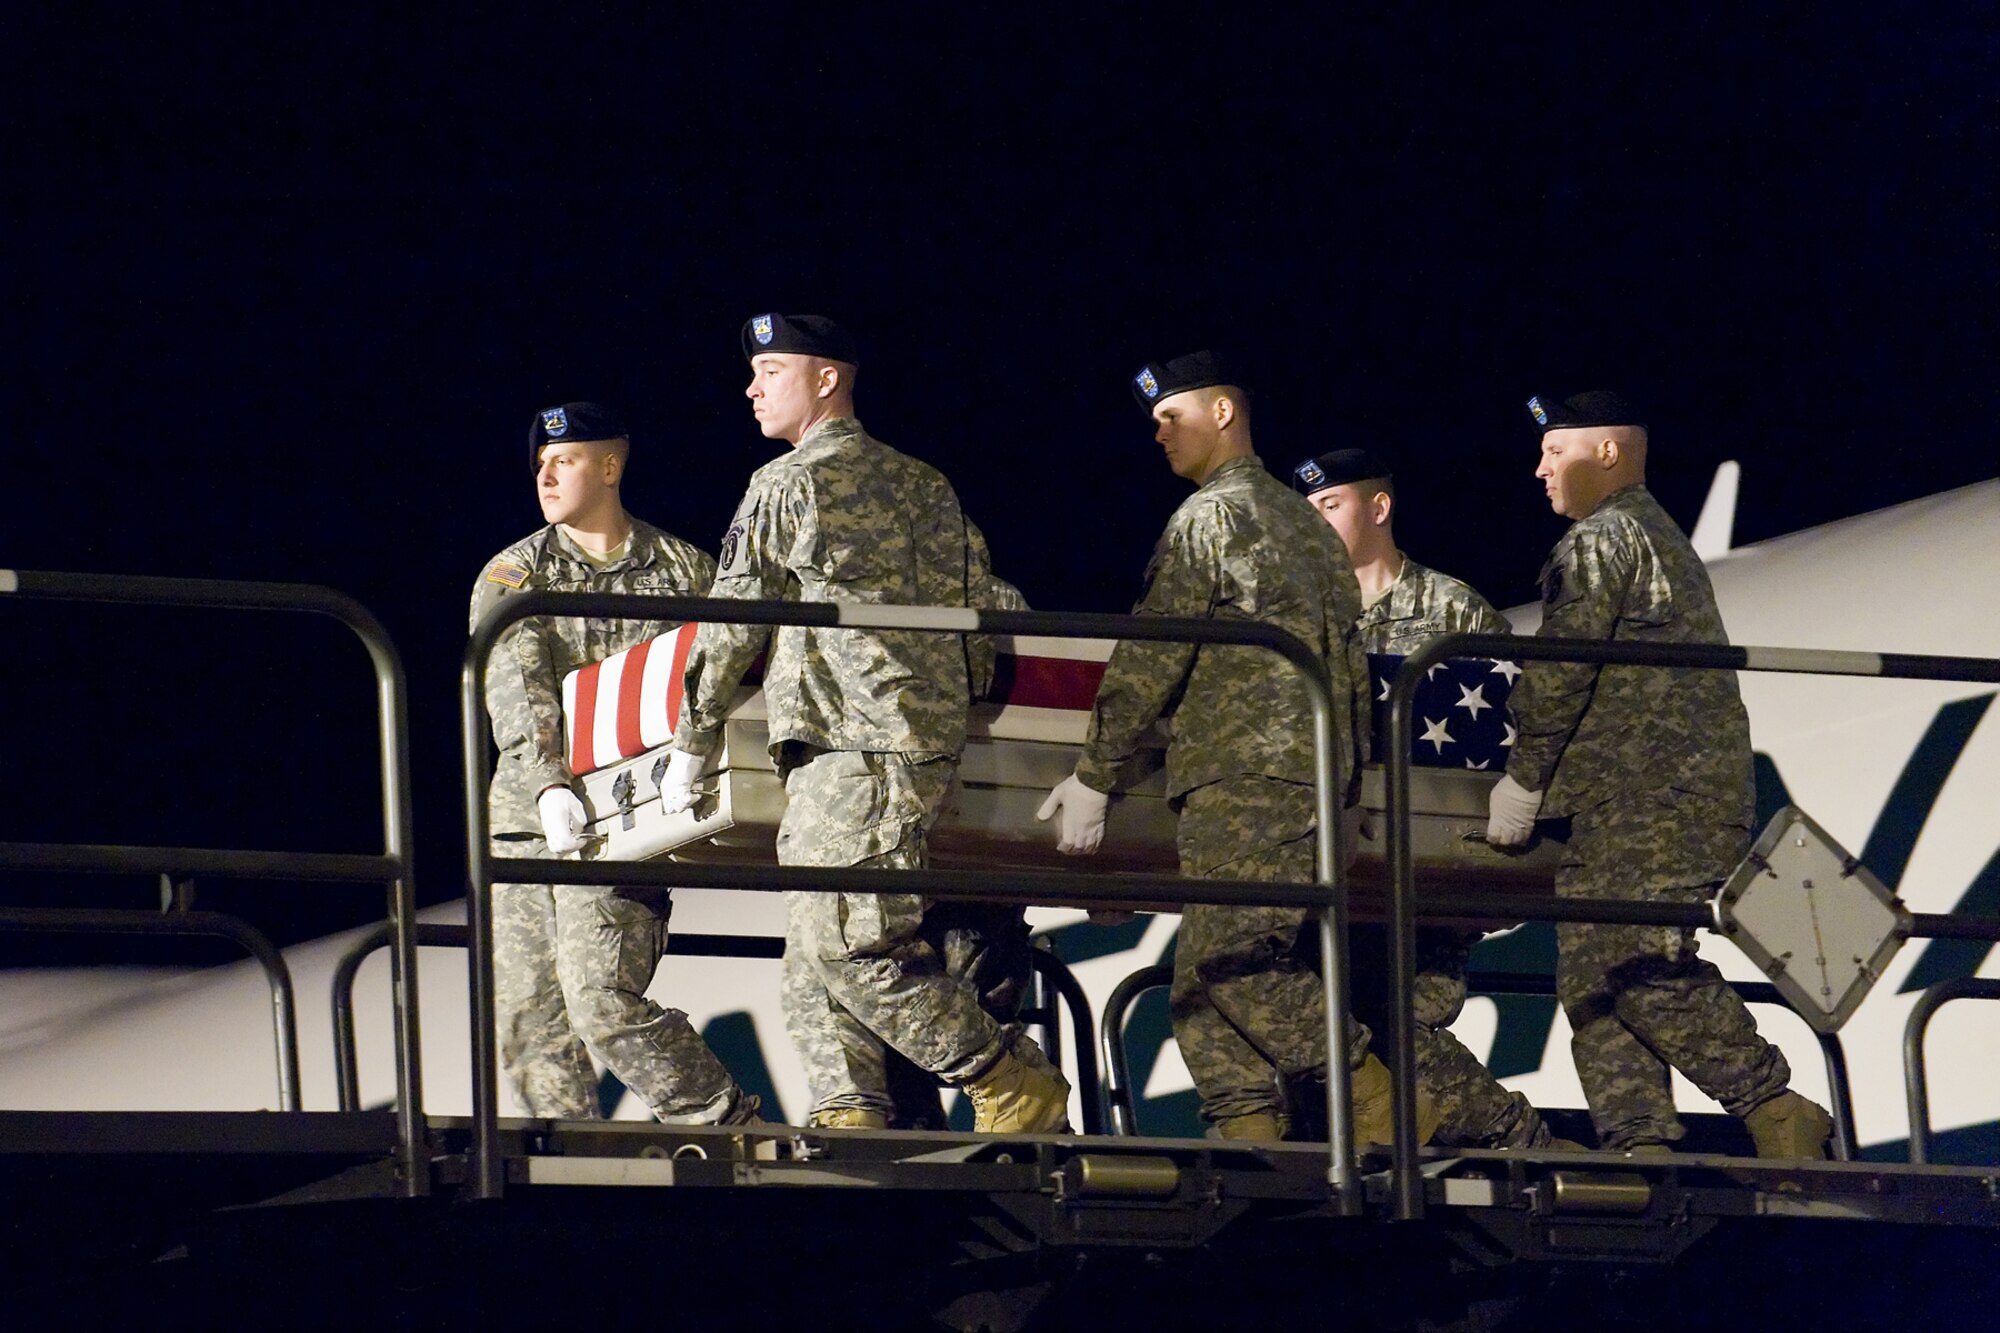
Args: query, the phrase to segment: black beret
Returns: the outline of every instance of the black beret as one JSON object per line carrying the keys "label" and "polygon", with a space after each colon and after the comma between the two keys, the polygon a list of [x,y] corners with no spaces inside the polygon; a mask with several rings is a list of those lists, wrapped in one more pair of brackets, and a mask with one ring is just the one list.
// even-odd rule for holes
{"label": "black beret", "polygon": [[1359,448],[1345,448],[1326,453],[1300,463],[1292,471],[1292,484],[1297,491],[1308,495],[1321,490],[1358,481],[1391,478],[1393,474],[1388,465],[1366,450]]}
{"label": "black beret", "polygon": [[1149,363],[1132,377],[1132,391],[1139,404],[1150,412],[1153,405],[1164,398],[1193,389],[1223,385],[1235,386],[1248,394],[1248,386],[1233,374],[1213,351],[1201,350],[1161,363]]}
{"label": "black beret", "polygon": [[1531,397],[1525,406],[1543,433],[1553,429],[1622,426],[1644,426],[1642,415],[1635,405],[1615,391],[1597,390],[1577,394],[1555,403],[1539,396]]}
{"label": "black beret", "polygon": [[858,349],[852,337],[832,319],[816,315],[785,315],[772,313],[754,316],[743,324],[741,339],[746,359],[765,353],[791,353],[842,362],[859,367]]}
{"label": "black beret", "polygon": [[594,402],[573,402],[537,411],[531,425],[529,435],[531,466],[541,467],[541,450],[551,442],[594,441],[629,438],[626,424],[612,409]]}

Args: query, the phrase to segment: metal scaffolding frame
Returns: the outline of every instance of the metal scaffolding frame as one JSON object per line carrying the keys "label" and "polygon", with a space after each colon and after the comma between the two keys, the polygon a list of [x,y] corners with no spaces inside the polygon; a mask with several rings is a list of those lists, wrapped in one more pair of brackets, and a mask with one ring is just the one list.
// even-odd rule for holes
{"label": "metal scaffolding frame", "polygon": [[[504,1192],[495,1085],[497,1059],[491,945],[491,891],[494,881],[855,893],[916,893],[942,899],[1137,906],[1164,901],[1309,908],[1319,918],[1329,1051],[1345,1054],[1348,1013],[1345,956],[1345,832],[1336,801],[1344,788],[1335,769],[1334,700],[1324,666],[1304,644],[1282,630],[1250,621],[831,603],[798,603],[626,595],[532,592],[500,600],[475,627],[466,647],[461,682],[465,774],[469,919],[475,941],[471,956],[473,1135],[471,1191],[476,1198],[497,1198]],[[1044,873],[1011,875],[1005,890],[996,890],[989,875],[964,872],[710,865],[664,862],[577,862],[493,857],[489,842],[490,733],[482,687],[487,661],[500,634],[521,619],[537,615],[954,633],[1017,634],[1263,647],[1284,657],[1303,678],[1313,710],[1317,839],[1316,883],[1295,885],[1238,883],[1167,876]],[[1364,1206],[1363,1185],[1354,1158],[1347,1061],[1332,1057],[1328,1074],[1329,1180],[1339,1211],[1357,1216]]]}
{"label": "metal scaffolding frame", "polygon": [[[406,678],[399,654],[379,620],[353,597],[320,585],[13,570],[0,570],[0,601],[13,597],[42,601],[295,612],[328,616],[353,631],[369,654],[376,678],[384,850],[380,855],[115,845],[0,843],[0,868],[77,873],[166,873],[238,878],[268,878],[386,885],[393,944],[399,1190],[412,1197],[429,1193],[431,1179],[427,1131],[422,1108],[418,1002],[415,981],[416,938],[415,895],[411,877],[412,825]],[[50,929],[84,928],[89,913],[66,913],[73,925],[36,927]],[[166,916],[149,933],[185,933]],[[280,1018],[281,1069],[288,1025]],[[296,1097],[296,1052],[291,1056],[291,1080]],[[117,924],[120,930],[139,929],[127,917]]]}
{"label": "metal scaffolding frame", "polygon": [[[914,892],[942,899],[1138,907],[1163,902],[1295,906],[1319,920],[1329,1054],[1327,1182],[1333,1214],[1358,1216],[1366,1200],[1354,1153],[1344,1048],[1348,1012],[1343,821],[1336,816],[1344,775],[1334,772],[1333,695],[1321,665],[1302,643],[1266,625],[1214,620],[529,592],[503,601],[476,627],[466,649],[461,680],[467,834],[471,979],[474,1099],[465,1183],[472,1197],[498,1197],[502,1187],[492,998],[490,890],[494,880],[725,888],[751,891]],[[533,614],[1185,642],[1260,647],[1282,655],[1303,676],[1313,709],[1317,835],[1316,881],[1305,884],[1255,884],[1153,875],[1045,872],[1011,874],[1000,887],[985,873],[515,859],[491,855],[486,802],[491,766],[481,680],[496,639],[508,626]],[[415,961],[418,944],[458,943],[415,921],[410,865],[411,816],[406,689],[401,661],[379,622],[353,598],[319,586],[0,570],[0,598],[297,612],[328,615],[353,630],[371,656],[377,684],[384,851],[381,855],[83,844],[0,843],[0,868],[68,873],[169,874],[386,884],[390,918],[369,938],[391,948],[397,1092],[393,1193],[419,1197],[433,1188],[432,1131],[423,1114]],[[1410,654],[1390,687],[1386,769],[1391,993],[1407,992],[1413,977],[1416,898],[1410,829],[1411,712],[1416,682],[1442,657],[1479,657],[2000,683],[2000,662],[1985,659],[1696,645],[1653,645],[1454,634]],[[222,934],[245,944],[272,980],[282,1106],[296,1110],[298,1081],[288,986],[249,927],[212,913],[147,914],[21,908],[0,914],[0,928]],[[1427,890],[1420,914],[1701,927],[1716,925],[1712,906]],[[1386,1202],[1394,1219],[1421,1218],[1424,1196],[1414,1136],[1414,1027],[1406,1011],[1392,1006],[1390,1030],[1397,1130]],[[1911,1099],[1911,1161],[1925,1163],[1930,1149],[1921,1035],[1937,1007],[1960,998],[2000,998],[2000,983],[1967,979],[1936,985],[1921,998],[1905,1035],[1906,1089]],[[1912,914],[1909,935],[2000,941],[2000,921],[1960,914]],[[1083,1097],[1109,1094],[1114,1131],[1129,1130],[1129,1076],[1107,1042],[1104,1078]],[[775,944],[687,937],[677,951],[769,953]],[[1838,1104],[1845,1081],[1836,1040],[1822,1039]],[[343,1109],[358,1097],[351,1056],[339,1069]],[[1077,1054],[1094,1054],[1086,1020]],[[351,987],[358,954],[335,981]],[[351,1004],[343,1037],[352,1052]]]}

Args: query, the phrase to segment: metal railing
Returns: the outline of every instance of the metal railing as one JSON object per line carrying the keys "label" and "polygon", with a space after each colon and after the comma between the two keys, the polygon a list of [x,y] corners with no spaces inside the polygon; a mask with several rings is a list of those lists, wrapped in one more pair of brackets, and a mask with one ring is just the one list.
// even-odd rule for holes
{"label": "metal railing", "polygon": [[1061,1017],[1056,1001],[1070,1013],[1071,1042],[1075,1050],[1082,1132],[1090,1136],[1104,1133],[1104,1094],[1092,1036],[1094,1021],[1088,997],[1068,966],[1049,949],[1036,947],[1029,950],[1032,971],[1045,991],[1053,992],[1054,1002],[1045,995],[1022,1010],[1017,1020],[1044,1030],[1044,1049],[1049,1058],[1059,1069],[1062,1063]]}
{"label": "metal railing", "polygon": [[1173,968],[1164,964],[1154,964],[1136,970],[1120,981],[1107,1001],[1100,1028],[1101,1056],[1105,1073],[1105,1094],[1112,1133],[1121,1136],[1133,1136],[1139,1133],[1133,1100],[1132,1082],[1123,1030],[1132,1007],[1146,991],[1171,985]]}
{"label": "metal railing", "polygon": [[428,1193],[430,1181],[426,1131],[423,1117],[415,971],[415,899],[411,879],[412,817],[405,673],[399,655],[380,622],[365,606],[345,594],[319,585],[0,570],[0,596],[50,601],[296,612],[332,617],[356,634],[369,654],[376,675],[384,852],[380,855],[79,844],[0,843],[0,868],[90,873],[169,873],[386,885],[394,948],[393,962],[398,1100],[398,1175],[400,1189],[410,1197]]}
{"label": "metal railing", "polygon": [[[1171,984],[1171,968],[1158,964],[1136,970],[1119,983],[1108,1001],[1101,1028],[1102,1057],[1107,1071],[1106,1094],[1114,1134],[1138,1134],[1124,1030],[1131,1008],[1146,991]],[[1843,1047],[1836,1033],[1812,1032],[1820,1046],[1828,1080],[1836,1160],[1851,1161],[1857,1152],[1851,1086]],[[1534,973],[1469,971],[1466,977],[1467,995],[1556,995],[1556,984],[1553,975]],[[1726,982],[1747,1003],[1781,1007],[1796,1016],[1796,1011],[1777,988],[1768,982]],[[2000,997],[2000,983],[1994,983],[1996,997]]]}
{"label": "metal railing", "polygon": [[[385,923],[359,936],[337,961],[330,984],[337,1100],[340,1110],[360,1110],[358,1048],[354,1018],[354,988],[359,970],[366,959],[392,942],[389,926]],[[782,957],[783,943],[781,937],[669,933],[667,953],[671,956],[715,956],[774,959]],[[467,949],[472,935],[468,926],[450,923],[418,923],[417,942],[420,947]]]}
{"label": "metal railing", "polygon": [[[330,983],[337,1104],[339,1111],[361,1110],[358,1051],[354,1010],[354,991],[359,969],[368,958],[391,943],[394,935],[388,922],[359,935],[337,962]],[[1093,1023],[1088,999],[1065,963],[1043,949],[1029,950],[1033,971],[1070,1011],[1071,1025],[1077,1035],[1079,1080],[1085,1085],[1082,1101],[1085,1134],[1102,1133],[1097,1066],[1087,1038]],[[783,957],[783,937],[685,933],[669,933],[667,955],[775,959]],[[466,949],[472,936],[469,927],[457,924],[418,922],[416,932],[419,947]],[[1053,1004],[1040,1004],[1023,1009],[1019,1020],[1051,1032],[1050,1059],[1061,1063],[1060,1016]],[[292,1062],[294,1087],[297,1079],[295,1053]]]}
{"label": "metal railing", "polygon": [[[1344,842],[1346,835],[1336,802],[1343,789],[1334,770],[1334,701],[1324,667],[1306,646],[1280,629],[1249,621],[825,603],[764,602],[629,595],[533,592],[503,599],[476,625],[466,647],[461,682],[467,828],[468,922],[476,940],[471,951],[473,1142],[470,1182],[473,1197],[496,1198],[504,1191],[497,1116],[497,1049],[493,995],[491,888],[495,881],[581,885],[717,888],[767,892],[917,893],[937,899],[1069,903],[1111,907],[1175,902],[1246,906],[1290,906],[1311,909],[1319,919],[1328,1044],[1329,1181],[1339,1211],[1358,1216],[1365,1200],[1353,1153],[1346,1042]],[[1060,636],[1262,647],[1283,656],[1303,678],[1313,712],[1317,836],[1316,883],[1292,884],[1058,872],[1010,874],[1003,890],[984,872],[712,865],[686,862],[582,862],[493,857],[489,841],[490,738],[482,688],[487,660],[499,635],[513,623],[535,615],[836,628]]]}
{"label": "metal railing", "polygon": [[[362,935],[339,957],[330,983],[337,1110],[358,1111],[360,1107],[357,1044],[354,1016],[354,987],[359,968],[371,955],[394,942],[393,923],[383,922]],[[417,922],[415,928],[415,943],[422,948],[465,948],[470,934],[464,926],[447,923]]]}
{"label": "metal railing", "polygon": [[280,1111],[301,1110],[300,1079],[295,994],[290,971],[281,952],[265,934],[240,917],[224,913],[180,910],[161,912],[100,909],[24,908],[0,907],[0,929],[26,932],[148,935],[226,938],[238,944],[260,965],[270,989]]}
{"label": "metal railing", "polygon": [[1931,1158],[1933,1133],[1930,1123],[1927,1072],[1923,1044],[1925,1034],[1932,1019],[1945,1004],[1962,999],[2000,1000],[2000,980],[1967,977],[1934,984],[1922,992],[1906,1021],[1903,1049],[1909,1128],[1908,1160],[1914,1165],[1928,1164]]}
{"label": "metal railing", "polygon": [[[1411,828],[1412,717],[1416,687],[1431,666],[1449,657],[1837,675],[2000,683],[2000,661],[1973,658],[1719,645],[1616,642],[1451,633],[1428,642],[1407,655],[1390,686],[1385,766],[1390,895],[1388,922],[1390,994],[1407,994],[1415,980],[1415,902]],[[1425,893],[1426,917],[1480,917],[1696,928],[1720,926],[1713,906],[1613,899],[1549,898],[1523,894]],[[1391,1008],[1391,1069],[1395,1092],[1392,1200],[1394,1216],[1402,1221],[1422,1217],[1424,1205],[1415,1137],[1414,1022],[1406,1007]],[[2000,921],[1939,914],[1912,914],[1911,936],[2000,940]]]}

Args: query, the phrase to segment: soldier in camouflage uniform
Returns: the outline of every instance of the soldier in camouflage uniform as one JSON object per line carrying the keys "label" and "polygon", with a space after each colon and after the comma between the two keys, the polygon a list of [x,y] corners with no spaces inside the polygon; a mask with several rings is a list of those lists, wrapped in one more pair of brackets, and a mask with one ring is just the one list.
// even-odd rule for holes
{"label": "soldier in camouflage uniform", "polygon": [[[940,1080],[885,1044],[873,1032],[825,1004],[823,988],[804,948],[788,949],[782,964],[783,1003],[814,1094],[813,1122],[823,1127],[877,1127],[904,1129],[944,1129],[948,1123],[939,1094]],[[945,973],[970,989],[988,1015],[1003,1025],[1015,1024],[1032,986],[1031,939],[1023,908],[1010,903],[940,902],[925,909],[921,933],[941,960]],[[975,566],[988,569],[984,596],[973,597],[978,606],[1023,611],[1028,604],[1017,588],[992,573],[989,549],[982,531],[967,519]],[[992,686],[996,648],[989,635],[967,636],[974,697],[984,697]]]}
{"label": "soldier in camouflage uniform", "polygon": [[[495,1000],[503,1068],[531,1115],[592,1119],[600,1116],[592,1052],[664,1122],[741,1123],[755,1119],[759,1099],[743,1092],[681,1011],[661,1008],[644,996],[665,949],[670,902],[665,890],[496,883],[493,889]],[[528,441],[546,526],[502,551],[486,565],[472,593],[472,625],[505,596],[533,590],[697,595],[712,576],[715,562],[702,550],[626,514],[619,495],[630,445],[623,423],[597,403],[572,403],[537,413]],[[486,702],[499,755],[489,801],[494,856],[561,859],[583,848],[585,815],[565,755],[561,681],[567,673],[674,628],[648,621],[533,617],[511,626],[496,642],[486,673]]]}
{"label": "soldier in camouflage uniform", "polygon": [[[1164,715],[1172,719],[1167,795],[1179,811],[1178,846],[1183,874],[1271,882],[1313,882],[1316,877],[1312,726],[1308,693],[1290,664],[1260,648],[1124,640],[1113,651],[1096,699],[1085,748],[1075,772],[1051,793],[1041,817],[1061,816],[1059,849],[1087,855],[1100,843],[1108,795],[1145,733]],[[1198,487],[1172,517],[1153,555],[1135,614],[1257,620],[1286,630],[1322,654],[1336,693],[1337,773],[1355,779],[1366,747],[1367,670],[1353,627],[1362,607],[1345,549],[1306,504],[1266,472],[1251,443],[1247,396],[1212,353],[1201,352],[1143,369],[1133,382],[1175,472]],[[1183,913],[1170,999],[1174,1032],[1201,1098],[1202,1114],[1221,1138],[1277,1139],[1290,1130],[1291,1095],[1324,1073],[1329,1055],[1314,919],[1303,908],[1190,906]],[[1355,1070],[1358,1135],[1388,1140],[1387,1073],[1367,1051],[1368,1032],[1356,1024],[1343,1054]]]}
{"label": "soldier in camouflage uniform", "polygon": [[[1488,840],[1503,845],[1525,843],[1537,817],[1570,816],[1573,830],[1556,882],[1560,895],[1703,903],[1748,850],[1755,807],[1748,722],[1733,672],[1531,661],[1509,699],[1519,738],[1493,798]],[[1573,1033],[1572,1052],[1603,1148],[1664,1152],[1685,1133],[1671,1098],[1669,1065],[1746,1122],[1761,1156],[1823,1156],[1832,1121],[1823,1109],[1787,1088],[1790,1072],[1782,1052],[1761,1037],[1746,1007],[1684,929],[1563,923],[1558,926],[1558,992]],[[1542,635],[1589,640],[1719,644],[1727,641],[1709,578],[1687,540],[1643,484],[1647,436],[1638,414],[1614,392],[1591,392],[1557,403],[1531,398],[1528,408],[1543,432],[1540,477],[1556,512],[1574,520],[1542,570]]]}
{"label": "soldier in camouflage uniform", "polygon": [[[1364,653],[1404,655],[1447,633],[1508,634],[1512,628],[1493,606],[1469,585],[1421,565],[1400,550],[1394,536],[1395,487],[1390,467],[1367,450],[1347,447],[1304,461],[1293,470],[1293,483],[1339,536],[1355,570],[1364,607],[1357,628]],[[1418,1081],[1439,1114],[1438,1143],[1491,1148],[1549,1146],[1552,1137],[1540,1115],[1522,1094],[1506,1090],[1449,1029],[1464,1010],[1469,949],[1479,936],[1449,926],[1419,925],[1415,937],[1417,971],[1412,996]],[[1361,922],[1350,928],[1357,1010],[1379,1022],[1386,1017],[1386,931],[1379,923]]]}
{"label": "soldier in camouflage uniform", "polygon": [[[787,808],[776,839],[779,862],[791,866],[921,868],[927,864],[927,837],[952,784],[965,737],[969,689],[968,647],[960,636],[910,631],[703,624],[687,662],[684,708],[661,797],[668,813],[690,804],[694,779],[714,756],[725,709],[745,670],[768,645],[764,684],[772,753],[786,784]],[[965,607],[984,598],[989,575],[951,485],[934,469],[871,438],[853,417],[854,344],[837,325],[820,317],[767,315],[746,322],[742,341],[754,375],[747,392],[763,433],[794,447],[755,472],[725,539],[712,596],[744,599]],[[884,1046],[969,1094],[981,1131],[1043,1131],[1065,1127],[1068,1086],[1026,1035],[987,1014],[971,987],[947,971],[946,917],[917,894],[788,894],[786,1019],[815,1091],[815,1123],[869,1128],[885,1123],[892,1109],[880,1065]]]}

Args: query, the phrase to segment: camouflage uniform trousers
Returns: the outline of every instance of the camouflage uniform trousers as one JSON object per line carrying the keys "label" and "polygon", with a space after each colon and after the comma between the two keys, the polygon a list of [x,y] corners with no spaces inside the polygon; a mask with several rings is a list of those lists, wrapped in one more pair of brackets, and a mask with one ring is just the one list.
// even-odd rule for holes
{"label": "camouflage uniform trousers", "polygon": [[[893,1129],[942,1129],[947,1125],[937,1078],[891,1048],[847,1013],[827,1004],[824,990],[795,931],[789,931],[783,970],[783,1001],[789,1030],[807,1072],[815,1112],[854,1107],[884,1113]],[[969,989],[989,1016],[1012,1032],[1032,980],[1030,934],[1021,909],[1012,905],[951,902],[933,904],[924,912],[919,935],[942,961],[945,974]]]}
{"label": "camouflage uniform trousers", "polygon": [[[502,1068],[533,1116],[587,1119],[600,1117],[596,1081],[589,1055],[594,1054],[664,1122],[716,1123],[744,1118],[757,1109],[680,1010],[662,1008],[644,996],[666,948],[671,903],[667,890],[496,883],[493,889],[495,1000]],[[494,856],[553,859],[540,838],[493,839]]]}
{"label": "camouflage uniform trousers", "polygon": [[[1601,1145],[1612,1148],[1678,1140],[1685,1133],[1673,1106],[1669,1066],[1680,1069],[1699,1089],[1738,1117],[1786,1089],[1791,1074],[1783,1054],[1760,1035],[1746,1007],[1713,964],[1699,957],[1693,931],[1679,928],[1558,923],[1558,996],[1572,1029],[1572,1054]],[[1703,903],[1749,847],[1749,828],[1733,823],[1720,803],[1688,793],[1669,791],[1579,811],[1556,882],[1559,895]]]}
{"label": "camouflage uniform trousers", "polygon": [[[1286,1082],[1324,1073],[1329,1052],[1317,922],[1305,909],[1288,907],[1235,907],[1189,904],[1183,913],[1169,998],[1173,1031],[1200,1097],[1202,1116],[1211,1123],[1253,1113],[1287,1111]],[[1311,883],[1316,877],[1313,787],[1267,777],[1235,777],[1196,787],[1182,796],[1177,838],[1183,875],[1273,883]],[[1369,1033],[1363,1025],[1350,1022],[1347,1057],[1356,1066],[1366,1055]]]}
{"label": "camouflage uniform trousers", "polygon": [[[1462,1012],[1467,994],[1466,975],[1470,946],[1478,937],[1452,927],[1420,926],[1416,932],[1416,975],[1411,996],[1418,1083],[1441,1119],[1432,1141],[1445,1145],[1493,1148],[1545,1146],[1551,1136],[1536,1108],[1522,1093],[1508,1091],[1449,1029]],[[1386,927],[1369,921],[1351,926],[1349,944],[1357,1016],[1385,1037],[1389,1029],[1387,939]]]}
{"label": "camouflage uniform trousers", "polygon": [[[786,894],[788,924],[782,997],[789,1031],[814,1092],[816,1111],[848,1106],[893,1114],[886,1047],[929,1075],[959,1084],[975,1076],[998,1058],[1014,1034],[983,1009],[971,983],[950,971],[950,930],[919,895],[795,892]],[[780,865],[919,869],[928,864],[927,836],[954,779],[956,764],[950,757],[830,750],[793,743],[781,758],[788,802],[776,839]]]}

